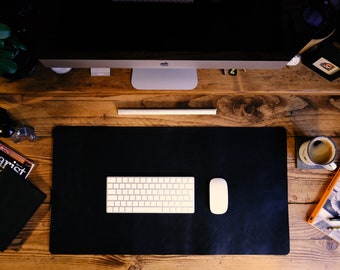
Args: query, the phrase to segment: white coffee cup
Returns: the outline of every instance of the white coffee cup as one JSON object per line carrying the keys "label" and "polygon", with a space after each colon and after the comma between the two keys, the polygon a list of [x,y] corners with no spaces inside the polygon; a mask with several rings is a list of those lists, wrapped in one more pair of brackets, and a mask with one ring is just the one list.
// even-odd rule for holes
{"label": "white coffee cup", "polygon": [[318,165],[323,167],[328,170],[333,171],[337,168],[337,166],[334,161],[336,157],[337,153],[337,148],[335,144],[329,137],[323,136],[318,136],[305,142],[300,146],[299,151],[299,156],[302,162],[307,165],[313,166]]}

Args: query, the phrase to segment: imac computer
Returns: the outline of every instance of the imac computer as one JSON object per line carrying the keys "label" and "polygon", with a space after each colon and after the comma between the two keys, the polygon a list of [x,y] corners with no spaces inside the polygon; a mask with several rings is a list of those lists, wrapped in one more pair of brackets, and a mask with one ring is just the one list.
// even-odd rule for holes
{"label": "imac computer", "polygon": [[126,68],[132,69],[132,86],[137,89],[195,89],[197,82],[197,69],[275,69],[284,67],[312,37],[312,32],[305,24],[302,16],[305,0],[244,0],[240,1],[224,0],[97,0],[93,1],[67,0],[31,0],[33,10],[31,30],[30,47],[43,65],[53,68],[88,68],[97,69]]}

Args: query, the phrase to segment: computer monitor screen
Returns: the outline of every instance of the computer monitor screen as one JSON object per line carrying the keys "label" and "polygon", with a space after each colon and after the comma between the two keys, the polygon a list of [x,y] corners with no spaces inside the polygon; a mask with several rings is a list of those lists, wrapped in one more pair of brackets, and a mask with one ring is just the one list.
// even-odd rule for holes
{"label": "computer monitor screen", "polygon": [[[237,69],[269,69],[282,68],[310,39],[310,33],[306,32],[302,23],[301,12],[304,0],[244,0],[240,1],[224,0],[98,0],[94,1],[64,0],[33,0],[34,15],[32,30],[32,37],[30,46],[42,63],[48,67],[93,68],[133,68],[132,84],[136,88],[149,89],[191,89],[195,87],[198,78],[186,85],[170,85],[187,81],[187,76],[196,76],[196,69],[232,68]],[[138,88],[138,79],[145,79]],[[156,80],[148,75],[156,75]],[[154,86],[148,85],[150,81]]]}

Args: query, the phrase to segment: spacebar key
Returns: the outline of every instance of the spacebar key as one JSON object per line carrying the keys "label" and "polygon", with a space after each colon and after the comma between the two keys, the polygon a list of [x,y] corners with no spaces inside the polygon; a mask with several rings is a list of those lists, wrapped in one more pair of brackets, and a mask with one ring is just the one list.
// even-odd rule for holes
{"label": "spacebar key", "polygon": [[131,212],[136,213],[162,213],[163,211],[162,212],[162,207],[133,207],[133,211]]}

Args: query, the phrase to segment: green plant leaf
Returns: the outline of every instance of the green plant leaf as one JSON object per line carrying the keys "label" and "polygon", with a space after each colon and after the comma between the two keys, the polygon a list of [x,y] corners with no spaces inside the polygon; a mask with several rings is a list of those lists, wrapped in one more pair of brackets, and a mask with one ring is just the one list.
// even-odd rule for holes
{"label": "green plant leaf", "polygon": [[11,33],[11,31],[10,29],[7,25],[3,24],[0,23],[0,39],[5,39],[9,37],[10,37]]}
{"label": "green plant leaf", "polygon": [[0,59],[0,73],[8,73],[12,74],[16,72],[18,68],[17,64],[14,62],[10,60],[6,59]]}
{"label": "green plant leaf", "polygon": [[11,41],[15,48],[17,48],[23,50],[27,50],[27,47],[18,39],[14,36],[12,36],[8,39]]}
{"label": "green plant leaf", "polygon": [[15,55],[15,53],[11,51],[1,50],[0,51],[0,60],[3,59],[10,59],[14,57]]}

